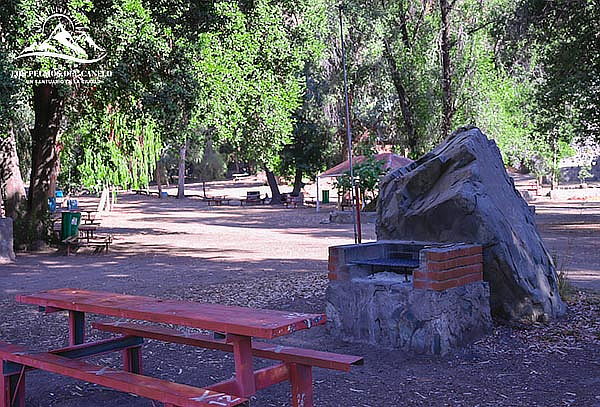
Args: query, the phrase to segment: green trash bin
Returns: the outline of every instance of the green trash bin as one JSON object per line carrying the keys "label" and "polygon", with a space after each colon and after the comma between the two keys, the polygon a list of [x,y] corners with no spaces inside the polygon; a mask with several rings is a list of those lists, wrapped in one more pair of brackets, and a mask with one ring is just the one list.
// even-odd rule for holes
{"label": "green trash bin", "polygon": [[329,190],[322,190],[322,198],[321,202],[325,204],[330,202],[329,197]]}
{"label": "green trash bin", "polygon": [[80,223],[81,217],[81,213],[77,212],[62,212],[61,229],[61,241],[69,237],[78,235],[78,228]]}

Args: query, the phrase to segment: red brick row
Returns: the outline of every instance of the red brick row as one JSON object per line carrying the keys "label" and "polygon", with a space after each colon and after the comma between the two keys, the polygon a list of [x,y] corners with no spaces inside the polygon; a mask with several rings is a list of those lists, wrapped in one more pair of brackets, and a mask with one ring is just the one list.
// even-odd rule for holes
{"label": "red brick row", "polygon": [[466,266],[476,264],[481,264],[483,261],[483,254],[477,254],[472,256],[460,257],[440,262],[436,261],[427,261],[426,266],[428,271],[432,271],[433,272],[438,271],[449,270],[454,268]]}
{"label": "red brick row", "polygon": [[465,285],[483,280],[483,273],[479,272],[481,273],[476,273],[465,275],[459,278],[441,281],[419,280],[413,280],[413,287],[416,289],[429,289],[439,291],[447,290],[448,289]]}
{"label": "red brick row", "polygon": [[481,246],[477,245],[464,245],[458,247],[445,249],[441,248],[427,249],[426,252],[426,256],[427,260],[440,262],[453,259],[459,257],[463,257],[477,255],[483,253]]}
{"label": "red brick row", "polygon": [[442,281],[454,279],[459,278],[463,276],[475,273],[483,273],[483,267],[481,262],[473,264],[470,264],[466,266],[458,267],[447,270],[437,271],[432,271],[424,270],[420,269],[413,272],[413,278],[417,280],[430,281]]}

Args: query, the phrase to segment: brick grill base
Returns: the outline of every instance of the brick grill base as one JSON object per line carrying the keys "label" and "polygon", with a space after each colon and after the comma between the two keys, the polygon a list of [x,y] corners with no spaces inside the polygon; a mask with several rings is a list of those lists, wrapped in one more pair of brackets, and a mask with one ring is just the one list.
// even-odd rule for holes
{"label": "brick grill base", "polygon": [[[435,243],[393,241],[382,241],[363,245],[334,246],[330,248],[329,267],[330,282],[326,293],[329,328],[333,334],[349,342],[366,343],[413,353],[444,355],[492,331],[492,322],[490,313],[488,284],[482,281],[482,251],[480,246],[470,245],[456,245],[449,247],[435,247]],[[381,258],[391,251],[408,251],[415,250],[419,253],[420,265],[409,282],[401,275],[390,272],[373,273],[369,269],[351,264],[353,260]]]}

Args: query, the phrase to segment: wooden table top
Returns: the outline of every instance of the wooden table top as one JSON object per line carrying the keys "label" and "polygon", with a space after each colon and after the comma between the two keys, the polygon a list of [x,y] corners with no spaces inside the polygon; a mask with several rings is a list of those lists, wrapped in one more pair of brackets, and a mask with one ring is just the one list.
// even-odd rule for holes
{"label": "wooden table top", "polygon": [[308,314],[271,310],[255,309],[233,306],[185,301],[161,299],[112,293],[63,288],[27,295],[15,296],[18,302],[60,309],[93,313],[117,317],[180,325],[220,332],[268,339],[286,335],[298,330],[306,329],[326,323],[326,316],[322,314]]}

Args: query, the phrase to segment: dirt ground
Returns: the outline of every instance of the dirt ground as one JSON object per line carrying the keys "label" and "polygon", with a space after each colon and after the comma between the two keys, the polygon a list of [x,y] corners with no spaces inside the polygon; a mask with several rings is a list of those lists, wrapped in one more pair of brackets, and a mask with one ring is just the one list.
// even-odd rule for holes
{"label": "dirt ground", "polygon": [[[102,231],[116,236],[109,254],[94,255],[82,253],[67,258],[54,252],[20,255],[14,265],[0,266],[0,339],[42,350],[66,344],[67,320],[63,313],[44,315],[31,306],[15,304],[13,295],[53,288],[70,287],[218,303],[307,312],[323,312],[328,246],[353,242],[352,225],[323,224],[328,212],[315,213],[314,208],[296,209],[228,206],[208,207],[198,199],[160,199],[129,194],[121,196],[115,211],[102,221]],[[592,291],[600,289],[600,203],[540,203],[536,204],[538,225],[550,252],[556,254],[560,268],[576,286],[569,299],[570,308],[567,317],[549,324],[523,327],[495,326],[493,334],[450,356],[441,358],[405,355],[371,346],[350,344],[332,338],[323,327],[299,332],[279,342],[303,347],[365,356],[365,364],[345,373],[314,369],[316,405],[329,407],[422,406],[600,406],[600,297]],[[233,365],[230,355],[219,352],[148,341],[144,348],[146,374],[200,387],[230,377]],[[153,406],[151,401],[43,372],[30,372],[27,377],[27,406]],[[289,385],[281,384],[260,392],[252,401],[253,406],[289,406]],[[227,195],[242,196],[241,190],[257,185],[238,183],[228,185]],[[119,367],[119,355],[101,356],[101,363]],[[374,225],[364,226],[364,240],[375,240]],[[89,338],[107,337],[97,332],[88,331]]]}

